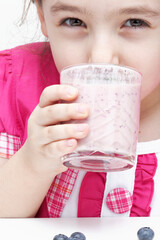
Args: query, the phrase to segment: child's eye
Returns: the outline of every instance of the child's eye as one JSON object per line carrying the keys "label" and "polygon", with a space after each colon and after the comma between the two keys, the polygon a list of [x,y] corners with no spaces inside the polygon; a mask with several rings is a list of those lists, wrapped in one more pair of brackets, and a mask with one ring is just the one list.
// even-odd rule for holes
{"label": "child's eye", "polygon": [[84,22],[79,19],[75,18],[66,18],[68,19],[64,19],[61,24],[61,25],[65,25],[64,24],[71,27],[85,27],[86,26]]}
{"label": "child's eye", "polygon": [[126,27],[136,28],[140,28],[149,27],[149,26],[145,21],[138,19],[130,19],[126,21],[124,25]]}

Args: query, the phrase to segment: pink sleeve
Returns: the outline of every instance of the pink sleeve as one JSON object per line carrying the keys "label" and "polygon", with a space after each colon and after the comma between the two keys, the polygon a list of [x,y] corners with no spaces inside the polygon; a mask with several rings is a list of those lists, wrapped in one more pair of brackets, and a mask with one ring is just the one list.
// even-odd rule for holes
{"label": "pink sleeve", "polygon": [[0,51],[0,98],[1,96],[0,105],[0,132],[7,132],[8,134],[15,135],[17,134],[16,125],[16,115],[17,117],[16,111],[17,113],[15,101],[16,89],[16,80],[13,76],[12,71],[12,51],[10,50]]}
{"label": "pink sleeve", "polygon": [[10,50],[0,51],[0,98],[1,96],[0,105],[0,132],[4,132],[10,135],[19,137],[23,145],[27,137],[27,132],[28,120],[32,112],[39,102],[40,96],[45,87],[54,84],[59,84],[59,75],[54,62],[51,52],[50,48],[43,53],[44,43],[35,43],[17,47]]}
{"label": "pink sleeve", "polygon": [[16,104],[15,100],[16,92],[16,78],[13,77],[12,68],[12,50],[6,50],[0,52],[0,157],[6,158],[10,158],[21,147],[21,144],[20,139],[16,125],[17,117],[16,119],[17,113]]}

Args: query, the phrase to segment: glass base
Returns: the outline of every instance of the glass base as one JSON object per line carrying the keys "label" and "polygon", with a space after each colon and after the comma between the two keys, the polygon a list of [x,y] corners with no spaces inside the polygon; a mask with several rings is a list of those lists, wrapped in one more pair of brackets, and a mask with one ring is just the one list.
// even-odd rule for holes
{"label": "glass base", "polygon": [[134,164],[135,157],[133,156],[129,156],[124,154],[108,152],[102,153],[103,152],[84,151],[80,151],[78,152],[73,152],[62,157],[63,164],[69,168],[73,168],[79,170],[83,170],[95,172],[113,172],[126,170],[132,168]]}

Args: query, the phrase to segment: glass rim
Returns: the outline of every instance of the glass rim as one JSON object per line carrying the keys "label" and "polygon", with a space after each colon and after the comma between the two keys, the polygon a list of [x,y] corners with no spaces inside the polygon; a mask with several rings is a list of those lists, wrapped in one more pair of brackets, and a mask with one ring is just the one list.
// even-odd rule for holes
{"label": "glass rim", "polygon": [[142,73],[138,71],[134,68],[128,66],[115,64],[101,63],[82,63],[80,64],[70,65],[66,67],[64,67],[61,71],[61,73],[66,71],[70,69],[73,69],[78,67],[82,67],[82,68],[84,67],[95,66],[99,67],[100,66],[112,67],[119,68],[123,70],[123,69],[127,69],[133,71],[138,74],[142,77]]}

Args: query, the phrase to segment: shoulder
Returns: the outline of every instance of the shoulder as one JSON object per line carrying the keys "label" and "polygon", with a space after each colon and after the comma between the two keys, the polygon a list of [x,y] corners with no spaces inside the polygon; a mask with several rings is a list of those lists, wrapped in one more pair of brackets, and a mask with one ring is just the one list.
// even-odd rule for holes
{"label": "shoulder", "polygon": [[[16,60],[18,58],[20,60],[27,60],[32,58],[34,61],[35,59],[38,60],[40,58],[41,54],[42,53],[45,46],[45,43],[31,43],[33,44],[28,44],[19,46],[14,48],[8,49],[7,49],[0,51],[0,63],[4,62],[7,63],[10,59],[10,63],[14,64],[13,63],[13,60]],[[19,65],[19,61],[15,64]]]}
{"label": "shoulder", "polygon": [[37,43],[27,44],[10,49],[2,51],[0,51],[0,83],[4,85],[14,85],[13,89],[17,84],[19,87],[25,88],[26,85],[27,88],[32,87],[37,85],[41,85],[41,89],[52,84],[59,84],[59,74],[56,67],[51,51],[50,46],[48,42],[39,42]]}
{"label": "shoulder", "polygon": [[44,88],[50,85],[55,84],[59,84],[59,74],[54,63],[54,62],[50,48],[49,43],[33,43],[29,44],[2,51],[0,51],[0,94],[1,98],[0,105],[0,131],[4,131],[11,134],[19,129],[22,129],[21,133],[22,132],[29,116],[39,101],[39,98]]}
{"label": "shoulder", "polygon": [[[6,75],[6,74],[10,73],[14,74],[18,76],[19,74],[32,73],[41,72],[44,76],[47,75],[46,78],[49,78],[49,75],[53,74],[58,77],[58,72],[55,65],[51,51],[50,46],[48,42],[36,42],[38,43],[33,43],[19,46],[14,48],[1,51],[0,52],[0,77],[2,80],[2,76]],[[46,65],[48,69],[49,68],[50,71],[46,71]]]}

